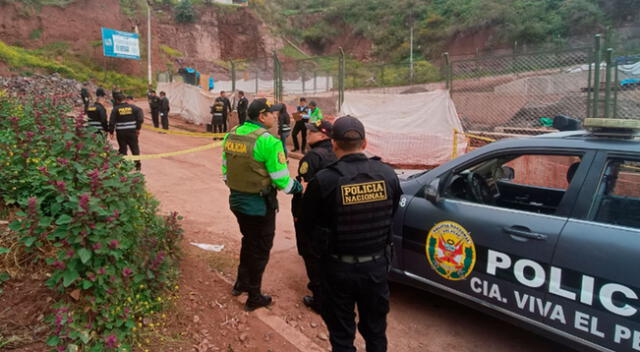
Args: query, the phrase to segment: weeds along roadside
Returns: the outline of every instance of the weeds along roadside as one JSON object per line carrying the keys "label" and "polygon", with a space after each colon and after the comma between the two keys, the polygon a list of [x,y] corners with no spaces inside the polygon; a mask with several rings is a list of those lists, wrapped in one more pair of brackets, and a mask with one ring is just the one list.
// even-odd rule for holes
{"label": "weeds along roadside", "polygon": [[162,310],[170,299],[177,277],[178,246],[182,233],[177,213],[165,217],[158,215],[158,203],[145,189],[144,175],[134,171],[133,164],[122,159],[104,138],[85,128],[82,117],[68,118],[70,108],[53,99],[42,98],[30,101],[19,101],[0,90],[0,195],[5,205],[13,208],[16,218],[0,238],[0,277],[10,280],[31,268],[44,267],[48,278],[44,284],[57,294],[52,307],[54,313],[47,320],[51,329],[47,344],[60,351],[81,349],[86,351],[131,350],[138,332],[144,325],[145,318]]}

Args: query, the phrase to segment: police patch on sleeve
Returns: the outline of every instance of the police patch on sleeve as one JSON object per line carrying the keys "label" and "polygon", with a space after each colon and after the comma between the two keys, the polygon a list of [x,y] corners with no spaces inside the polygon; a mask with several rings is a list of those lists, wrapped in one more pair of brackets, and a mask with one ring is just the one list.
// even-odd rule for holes
{"label": "police patch on sleeve", "polygon": [[342,185],[341,188],[342,199],[343,205],[349,205],[367,203],[387,200],[388,199],[385,181],[374,181],[376,182],[371,182],[356,184]]}
{"label": "police patch on sleeve", "polygon": [[299,168],[299,174],[301,174],[302,175],[307,173],[309,168],[309,165],[306,161],[302,163]]}
{"label": "police patch on sleeve", "polygon": [[279,152],[278,155],[278,159],[279,163],[284,164],[286,164],[286,157],[283,152]]}
{"label": "police patch on sleeve", "polygon": [[458,223],[451,221],[442,221],[433,226],[429,232],[426,241],[426,250],[427,258],[433,270],[441,276],[446,279],[455,281],[465,279],[473,270],[476,260],[476,253],[475,246],[471,237],[467,230]]}

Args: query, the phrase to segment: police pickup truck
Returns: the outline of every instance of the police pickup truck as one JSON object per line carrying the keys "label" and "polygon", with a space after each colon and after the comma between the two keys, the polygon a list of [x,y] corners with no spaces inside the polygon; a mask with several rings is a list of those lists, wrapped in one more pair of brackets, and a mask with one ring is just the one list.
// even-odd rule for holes
{"label": "police pickup truck", "polygon": [[391,279],[435,292],[516,323],[582,350],[609,351],[640,351],[640,134],[640,120],[587,119],[584,124],[589,130],[559,132],[528,138],[502,140],[480,148],[427,172],[411,176],[402,182],[403,194],[392,230],[395,249]]}

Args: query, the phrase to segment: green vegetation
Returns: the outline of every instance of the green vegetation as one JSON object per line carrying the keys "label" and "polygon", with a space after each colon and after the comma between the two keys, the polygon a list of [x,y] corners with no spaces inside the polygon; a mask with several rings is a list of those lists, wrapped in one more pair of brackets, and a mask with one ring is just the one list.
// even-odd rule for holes
{"label": "green vegetation", "polygon": [[185,55],[179,51],[161,43],[160,48],[167,56],[175,58],[183,57]]}
{"label": "green vegetation", "polygon": [[29,39],[31,40],[35,40],[40,39],[41,36],[43,31],[42,28],[39,28],[32,30],[29,35]]}
{"label": "green vegetation", "polygon": [[[446,44],[456,33],[470,33],[489,28],[494,32],[493,44],[511,44],[517,41],[520,45],[552,43],[563,44],[570,35],[603,32],[607,26],[640,18],[640,9],[634,5],[635,0],[393,0],[275,0],[252,2],[252,6],[282,34],[322,51],[335,37],[339,28],[344,27],[364,36],[374,43],[377,57],[386,61],[398,61],[408,57],[409,26],[413,22],[415,30],[416,48],[415,53],[423,57],[437,58]],[[283,15],[288,17],[288,21],[281,20]]]}
{"label": "green vegetation", "polygon": [[84,351],[131,350],[137,331],[148,323],[146,318],[160,311],[175,288],[178,246],[182,231],[175,213],[166,217],[158,216],[158,203],[145,189],[144,176],[135,170],[132,163],[123,159],[104,137],[85,127],[83,117],[67,118],[70,107],[59,104],[56,98],[35,98],[20,102],[0,91],[0,158],[3,164],[0,170],[0,198],[3,203],[16,208],[16,220],[9,224],[10,232],[4,236],[0,252],[0,263],[10,265],[6,258],[27,259],[29,264],[47,273],[46,286],[57,293],[52,303],[53,313],[46,319],[50,327],[48,345],[60,351]]}
{"label": "green vegetation", "polygon": [[191,0],[181,0],[175,8],[175,18],[176,22],[181,23],[194,23],[197,19],[197,15],[194,8],[193,4]]}
{"label": "green vegetation", "polygon": [[[126,75],[112,71],[104,71],[97,65],[89,60],[82,60],[69,54],[69,47],[68,43],[60,42],[52,43],[40,49],[34,50],[29,50],[14,46],[7,45],[0,40],[0,60],[6,63],[12,68],[18,70],[35,69],[42,70],[48,73],[58,73],[65,77],[75,79],[79,81],[85,81],[90,80],[101,86],[106,87],[118,86],[125,90],[125,92],[140,96],[145,94],[147,87],[147,83],[145,79]],[[56,56],[62,58],[62,62],[55,61]]]}

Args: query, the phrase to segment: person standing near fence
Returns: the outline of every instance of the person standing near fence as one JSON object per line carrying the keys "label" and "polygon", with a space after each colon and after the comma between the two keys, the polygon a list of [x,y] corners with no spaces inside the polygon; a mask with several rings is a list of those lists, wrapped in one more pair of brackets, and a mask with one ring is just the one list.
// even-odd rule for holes
{"label": "person standing near fence", "polygon": [[317,121],[322,120],[324,117],[320,108],[316,106],[318,105],[317,104],[314,100],[309,103],[309,122],[313,123]]}
{"label": "person standing near fence", "polygon": [[[212,133],[222,133],[226,131],[223,131],[224,122],[227,118],[227,111],[225,108],[223,100],[220,97],[216,98],[214,103],[211,107],[212,118],[211,122],[212,128]],[[212,138],[215,140],[220,139],[217,137]]]}
{"label": "person standing near fence", "polygon": [[161,120],[162,128],[163,129],[168,130],[169,128],[169,121],[168,117],[170,109],[170,103],[164,91],[160,91],[160,104],[159,111]]}
{"label": "person standing near fence", "polygon": [[220,96],[216,99],[221,99],[224,104],[225,112],[226,110],[225,116],[226,116],[223,122],[223,126],[224,128],[223,132],[227,132],[228,130],[228,118],[233,110],[230,102],[226,95],[226,93],[224,90],[220,90]]}
{"label": "person standing near fence", "polygon": [[[302,97],[299,100],[299,104],[296,109],[299,119],[295,123],[292,133],[293,144],[294,148],[292,152],[300,151],[304,153],[306,145],[306,128],[305,123],[309,122],[308,109],[307,105],[306,98]],[[301,132],[301,143],[299,143],[297,137]]]}
{"label": "person standing near fence", "polygon": [[237,278],[231,293],[235,297],[247,292],[249,296],[245,304],[245,310],[249,311],[272,304],[272,298],[262,293],[261,289],[262,277],[267,264],[275,233],[276,213],[278,209],[277,190],[282,190],[288,194],[295,194],[302,191],[302,185],[290,176],[281,142],[267,131],[277,123],[276,117],[273,113],[280,110],[281,106],[270,104],[265,98],[253,100],[248,109],[248,120],[242,125],[233,128],[225,137],[223,142],[222,167],[223,178],[230,191],[229,201],[231,210],[236,217],[242,234],[242,238]]}
{"label": "person standing near fence", "polygon": [[161,101],[159,97],[157,95],[155,90],[151,89],[150,89],[147,96],[149,105],[150,111],[152,118],[153,127],[158,128],[159,126],[159,117]]}
{"label": "person standing near fence", "polygon": [[237,110],[239,122],[239,125],[242,125],[246,120],[247,114],[248,100],[245,96],[244,91],[239,90],[238,94],[240,98],[237,104]]}
{"label": "person standing near fence", "polygon": [[278,113],[278,133],[282,142],[284,153],[286,158],[288,156],[286,144],[286,140],[291,132],[290,122],[291,118],[287,110],[286,104],[282,104],[281,103],[282,107]]}

